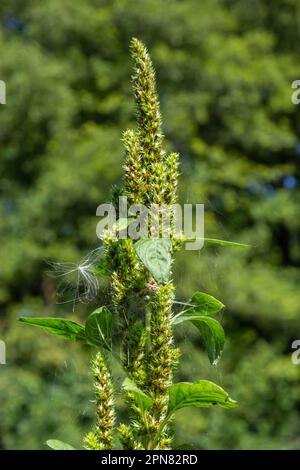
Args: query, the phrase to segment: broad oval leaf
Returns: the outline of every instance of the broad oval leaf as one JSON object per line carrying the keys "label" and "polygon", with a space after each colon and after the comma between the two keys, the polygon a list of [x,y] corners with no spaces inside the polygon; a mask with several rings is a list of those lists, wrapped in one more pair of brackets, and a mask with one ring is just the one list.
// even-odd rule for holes
{"label": "broad oval leaf", "polygon": [[95,346],[106,349],[111,351],[112,333],[112,314],[104,305],[89,315],[86,321],[85,328],[86,337],[89,343]]}
{"label": "broad oval leaf", "polygon": [[152,405],[153,404],[153,400],[146,394],[141,390],[140,390],[134,382],[128,378],[126,378],[123,383],[122,385],[123,389],[133,394],[135,398],[138,403],[140,408],[144,410],[148,410]]}
{"label": "broad oval leaf", "polygon": [[77,450],[72,446],[62,441],[53,439],[51,439],[46,441],[46,445],[54,450]]}
{"label": "broad oval leaf", "polygon": [[38,327],[51,333],[55,335],[60,336],[66,339],[76,341],[86,341],[85,330],[83,326],[73,321],[61,318],[49,317],[20,317],[19,320],[20,322],[29,324]]}
{"label": "broad oval leaf", "polygon": [[174,317],[173,324],[178,324],[187,321],[191,321],[198,330],[207,351],[208,356],[211,363],[215,365],[221,357],[224,347],[225,339],[225,335],[224,330],[220,323],[215,319],[205,315],[192,314],[194,313],[183,313],[178,315]]}
{"label": "broad oval leaf", "polygon": [[170,272],[172,260],[171,255],[171,250],[172,244],[170,239],[159,238],[155,239],[142,239],[135,243],[134,247],[138,257],[144,265],[150,272],[155,280],[160,283],[164,283],[168,281],[170,276]]}
{"label": "broad oval leaf", "polygon": [[226,391],[214,383],[206,380],[201,380],[194,383],[182,382],[172,385],[169,390],[169,402],[168,415],[171,416],[176,411],[183,408],[192,406],[195,407],[202,407],[206,408],[216,405],[226,408],[234,408],[237,406],[237,402],[231,399]]}
{"label": "broad oval leaf", "polygon": [[197,291],[193,295],[189,302],[190,306],[183,311],[186,312],[190,312],[197,313],[203,315],[209,315],[217,313],[225,307],[223,303],[212,296],[208,294]]}

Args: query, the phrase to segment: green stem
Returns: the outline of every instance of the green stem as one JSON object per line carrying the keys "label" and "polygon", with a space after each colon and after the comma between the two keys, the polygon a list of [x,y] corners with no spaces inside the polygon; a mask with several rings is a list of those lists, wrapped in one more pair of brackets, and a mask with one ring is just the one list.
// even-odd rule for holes
{"label": "green stem", "polygon": [[147,304],[146,310],[145,319],[146,341],[146,354],[148,358],[151,348],[151,319],[152,317],[151,310]]}

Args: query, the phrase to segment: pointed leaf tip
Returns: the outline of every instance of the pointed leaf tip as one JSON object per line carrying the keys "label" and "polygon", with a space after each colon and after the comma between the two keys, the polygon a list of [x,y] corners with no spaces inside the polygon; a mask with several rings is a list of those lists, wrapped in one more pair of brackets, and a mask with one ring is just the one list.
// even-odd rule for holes
{"label": "pointed leaf tip", "polygon": [[66,339],[76,341],[86,341],[85,330],[83,326],[73,321],[66,319],[62,318],[50,317],[24,317],[24,316],[17,319],[21,322],[34,326],[36,326],[55,335],[60,336]]}
{"label": "pointed leaf tip", "polygon": [[69,444],[59,440],[51,439],[46,441],[46,445],[52,449],[55,450],[76,450],[74,447]]}
{"label": "pointed leaf tip", "polygon": [[224,408],[234,408],[237,406],[237,402],[231,399],[226,391],[214,383],[206,380],[201,380],[195,383],[181,382],[171,386],[169,390],[169,417],[176,411],[183,408],[192,406],[197,407],[202,407],[206,408],[218,405]]}

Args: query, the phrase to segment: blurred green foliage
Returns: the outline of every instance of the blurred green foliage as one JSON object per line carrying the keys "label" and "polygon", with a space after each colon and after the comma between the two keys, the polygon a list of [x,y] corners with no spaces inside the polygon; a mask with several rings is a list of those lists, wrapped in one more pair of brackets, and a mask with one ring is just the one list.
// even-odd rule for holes
{"label": "blurred green foliage", "polygon": [[[41,315],[54,312],[76,319],[84,318],[90,307],[79,305],[73,314],[71,303],[56,305],[54,280],[46,276],[46,259],[75,262],[97,245],[95,212],[98,204],[109,201],[111,185],[120,179],[122,158],[121,131],[134,123],[134,109],[130,86],[129,39],[138,36],[148,45],[156,68],[166,137],[170,148],[181,153],[181,201],[206,204],[206,236],[249,242],[257,246],[255,250],[239,252],[228,248],[205,248],[200,253],[188,252],[178,255],[175,267],[178,300],[185,300],[197,289],[216,296],[227,305],[222,321],[228,338],[224,356],[217,368],[210,366],[194,331],[188,327],[178,336],[182,349],[182,363],[178,379],[210,378],[224,386],[241,405],[235,411],[202,410],[180,413],[176,422],[178,444],[189,441],[198,449],[299,448],[300,368],[291,363],[291,342],[300,336],[299,309],[300,225],[299,210],[300,108],[291,104],[291,81],[299,79],[298,50],[300,42],[300,4],[298,0],[201,0],[142,0],[2,0],[0,7],[0,77],[7,85],[7,104],[0,107],[1,170],[0,191],[0,336],[7,345],[7,366],[0,366],[0,447],[4,449],[43,448],[46,438],[59,438],[78,446],[92,419],[91,389],[88,368],[91,353],[17,323],[16,317],[25,313]],[[188,335],[193,339],[193,346],[185,341]]]}

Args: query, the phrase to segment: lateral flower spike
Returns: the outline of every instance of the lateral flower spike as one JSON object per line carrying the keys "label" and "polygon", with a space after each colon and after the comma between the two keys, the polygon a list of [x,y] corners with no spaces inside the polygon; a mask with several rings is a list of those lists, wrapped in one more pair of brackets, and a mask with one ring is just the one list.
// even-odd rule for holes
{"label": "lateral flower spike", "polygon": [[115,414],[113,406],[114,402],[113,397],[113,390],[111,378],[111,375],[105,363],[103,355],[99,352],[93,361],[92,368],[94,379],[95,398],[97,419],[95,429],[87,434],[84,440],[84,445],[89,450],[109,450],[113,448],[113,431],[115,420]]}

